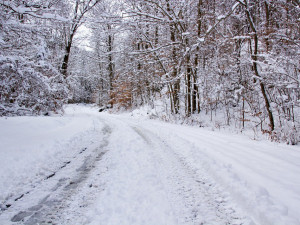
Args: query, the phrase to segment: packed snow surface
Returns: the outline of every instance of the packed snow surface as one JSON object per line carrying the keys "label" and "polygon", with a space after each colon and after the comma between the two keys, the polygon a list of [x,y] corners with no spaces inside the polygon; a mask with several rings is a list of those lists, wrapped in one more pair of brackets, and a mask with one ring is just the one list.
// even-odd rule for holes
{"label": "packed snow surface", "polygon": [[300,147],[262,141],[254,141],[245,136],[206,130],[202,128],[170,124],[128,114],[113,115],[106,112],[99,113],[96,106],[70,105],[65,108],[65,114],[61,116],[0,118],[0,224],[79,224],[127,225],[139,224],[144,225],[219,224],[295,225],[300,224]]}

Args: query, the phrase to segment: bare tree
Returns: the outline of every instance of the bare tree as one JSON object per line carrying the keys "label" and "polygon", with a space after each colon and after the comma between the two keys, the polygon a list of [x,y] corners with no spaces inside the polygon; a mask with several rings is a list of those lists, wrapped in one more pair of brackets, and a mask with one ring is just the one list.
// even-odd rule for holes
{"label": "bare tree", "polygon": [[69,60],[70,56],[71,48],[73,44],[74,37],[78,29],[84,22],[84,16],[97,4],[102,0],[75,0],[74,5],[73,13],[68,33],[66,35],[66,41],[65,52],[61,68],[61,71],[65,78],[66,76],[67,78],[67,73]]}

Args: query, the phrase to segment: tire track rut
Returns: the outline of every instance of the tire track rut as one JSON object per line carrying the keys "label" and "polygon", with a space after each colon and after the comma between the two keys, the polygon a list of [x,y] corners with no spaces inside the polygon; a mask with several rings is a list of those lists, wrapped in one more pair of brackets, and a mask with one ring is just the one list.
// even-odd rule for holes
{"label": "tire track rut", "polygon": [[[71,178],[68,178],[68,174],[64,174],[64,170],[73,165],[73,161],[68,161],[57,171],[51,174],[45,178],[44,183],[52,179],[59,173],[65,177],[60,178],[54,187],[47,191],[51,194],[48,194],[35,205],[28,208],[28,209],[20,211],[11,218],[11,222],[18,224],[31,225],[54,224],[58,224],[54,221],[59,221],[62,216],[60,212],[66,207],[65,202],[73,198],[72,196],[76,195],[77,188],[88,178],[91,171],[95,168],[95,164],[101,160],[103,156],[106,152],[106,147],[108,144],[108,139],[111,133],[111,128],[106,124],[102,131],[104,138],[101,144],[98,148],[89,151],[89,152],[88,155],[84,156],[83,153],[88,151],[88,147],[84,148],[78,153],[77,157],[85,157],[84,161],[79,167],[75,168],[76,175]],[[36,190],[32,192],[27,194],[33,195]]]}
{"label": "tire track rut", "polygon": [[[235,204],[231,203],[229,195],[224,193],[216,183],[203,171],[196,170],[187,163],[184,158],[177,154],[175,150],[165,141],[150,131],[145,129],[134,126],[133,128],[150,147],[150,149],[153,159],[156,164],[160,178],[164,183],[166,193],[174,208],[174,212],[178,215],[178,220],[179,224],[232,224],[239,225],[251,223],[249,219],[241,215],[240,211],[237,211]],[[188,148],[193,146],[184,145]],[[182,207],[186,210],[181,211]]]}

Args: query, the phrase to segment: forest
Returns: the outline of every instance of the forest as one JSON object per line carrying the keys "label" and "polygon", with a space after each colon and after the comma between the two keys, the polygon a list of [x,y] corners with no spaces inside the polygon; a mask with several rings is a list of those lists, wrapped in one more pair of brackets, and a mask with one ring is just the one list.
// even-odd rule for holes
{"label": "forest", "polygon": [[300,142],[300,0],[294,0],[102,0],[0,0],[0,116],[48,115],[52,113],[59,113],[64,105],[70,103],[96,103],[101,107],[112,108],[116,110],[132,110],[146,105],[152,108],[161,107],[156,116],[165,121],[179,121],[205,127],[208,119],[215,128],[230,126],[239,131],[248,130],[268,136],[270,140],[294,145]]}

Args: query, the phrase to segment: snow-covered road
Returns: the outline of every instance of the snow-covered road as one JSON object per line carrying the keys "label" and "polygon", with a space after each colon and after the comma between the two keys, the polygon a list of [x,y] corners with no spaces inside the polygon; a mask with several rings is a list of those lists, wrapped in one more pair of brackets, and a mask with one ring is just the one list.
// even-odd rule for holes
{"label": "snow-covered road", "polygon": [[65,224],[74,225],[79,224],[127,225],[138,224],[156,225],[195,224],[225,224],[298,225],[300,220],[300,152],[299,147],[294,147],[271,143],[253,141],[243,136],[210,131],[198,128],[168,124],[157,121],[133,118],[128,115],[111,115],[107,113],[98,113],[95,108],[79,106],[69,106],[64,117],[24,118],[0,118],[0,161],[1,165],[0,180],[0,224]]}

